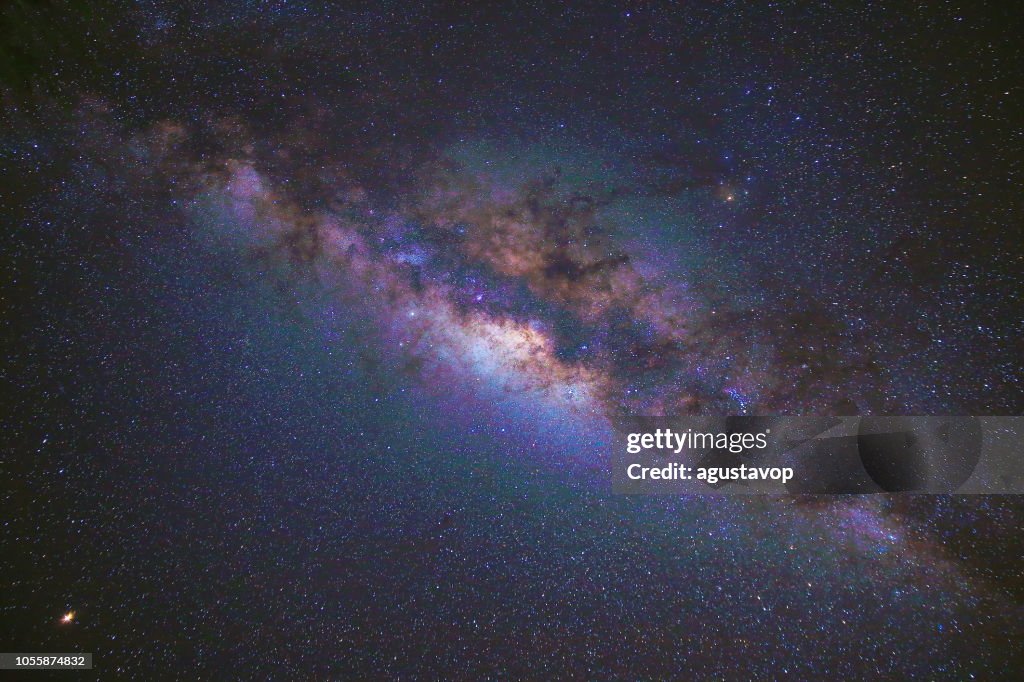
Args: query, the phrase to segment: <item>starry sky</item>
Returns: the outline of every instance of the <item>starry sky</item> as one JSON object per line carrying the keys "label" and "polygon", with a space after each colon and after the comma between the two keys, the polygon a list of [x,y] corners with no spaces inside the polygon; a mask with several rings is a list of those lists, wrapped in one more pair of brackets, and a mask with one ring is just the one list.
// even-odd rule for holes
{"label": "starry sky", "polygon": [[366,3],[15,0],[0,10],[0,209],[3,213],[3,411],[0,650],[91,653],[102,677],[378,678],[1009,679],[1024,658],[1024,505],[1017,496],[639,497],[612,495],[608,462],[615,421],[625,415],[1022,414],[1024,102],[1018,13],[997,4],[625,3]]}

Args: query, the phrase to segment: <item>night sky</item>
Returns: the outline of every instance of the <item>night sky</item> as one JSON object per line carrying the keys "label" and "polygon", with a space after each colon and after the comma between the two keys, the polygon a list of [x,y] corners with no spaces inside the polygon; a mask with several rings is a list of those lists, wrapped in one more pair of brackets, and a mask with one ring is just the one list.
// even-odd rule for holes
{"label": "night sky", "polygon": [[1024,652],[1024,502],[1017,496],[637,497],[612,495],[608,462],[614,422],[623,415],[1023,414],[1024,77],[1020,13],[1009,4],[618,3],[353,3],[11,0],[0,11],[0,214],[2,218],[0,651],[92,652],[101,679],[512,679],[1019,679]]}

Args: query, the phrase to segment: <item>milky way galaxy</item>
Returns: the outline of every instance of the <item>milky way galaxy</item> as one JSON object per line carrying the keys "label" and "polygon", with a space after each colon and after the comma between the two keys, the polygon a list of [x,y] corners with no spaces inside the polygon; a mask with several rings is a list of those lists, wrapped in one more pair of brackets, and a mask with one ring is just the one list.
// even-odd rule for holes
{"label": "milky way galaxy", "polygon": [[[1019,109],[1017,42],[993,15],[910,8],[903,14],[806,8],[528,7],[451,9],[416,3],[358,11],[276,3],[113,3],[88,11],[73,2],[5,10],[2,100],[7,320],[5,367],[10,420],[1,571],[13,595],[3,602],[5,651],[91,651],[104,675],[154,679],[177,669],[191,676],[305,679],[384,678],[1013,679],[1024,643],[1023,507],[1015,496],[614,496],[609,461],[616,425],[626,416],[1021,414],[1020,147],[1010,125]],[[949,68],[921,56],[938,44],[958,65]]]}
{"label": "milky way galaxy", "polygon": [[[821,349],[812,366],[794,346],[813,349],[813,340],[793,342],[792,336],[822,332],[790,317],[767,325],[757,309],[738,309],[714,283],[691,283],[685,274],[659,272],[657,265],[621,248],[602,220],[601,207],[615,202],[589,195],[586,187],[559,187],[559,172],[511,185],[470,168],[447,168],[418,187],[395,208],[377,208],[360,188],[349,189],[350,198],[316,201],[309,209],[264,178],[251,162],[228,159],[219,172],[198,179],[208,201],[222,203],[223,219],[250,231],[252,251],[272,262],[287,263],[349,296],[378,300],[373,317],[408,363],[424,372],[470,371],[513,392],[535,392],[547,401],[577,403],[577,407],[597,414],[683,414],[772,413],[799,410],[811,396],[826,404],[879,403],[860,382],[839,382],[859,360],[847,349]],[[844,350],[850,366],[845,369],[837,356]]]}

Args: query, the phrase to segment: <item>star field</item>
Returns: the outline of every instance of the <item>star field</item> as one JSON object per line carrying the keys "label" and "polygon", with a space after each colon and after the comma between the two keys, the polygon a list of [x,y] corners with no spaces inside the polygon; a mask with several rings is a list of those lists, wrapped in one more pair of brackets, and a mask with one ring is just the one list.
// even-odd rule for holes
{"label": "star field", "polygon": [[12,3],[0,31],[0,206],[5,214],[3,392],[0,650],[92,652],[101,678],[189,678],[1012,679],[1024,655],[1023,507],[1015,496],[628,497],[611,494],[608,448],[621,415],[838,414],[1022,414],[1021,55],[1010,9],[902,4],[848,9],[801,5],[480,3],[461,9],[418,2],[328,8],[293,2],[103,2]]}

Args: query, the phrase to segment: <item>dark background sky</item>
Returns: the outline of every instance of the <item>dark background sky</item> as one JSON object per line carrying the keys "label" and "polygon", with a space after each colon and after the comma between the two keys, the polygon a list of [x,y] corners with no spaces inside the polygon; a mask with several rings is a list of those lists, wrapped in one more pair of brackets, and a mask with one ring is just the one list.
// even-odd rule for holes
{"label": "dark background sky", "polygon": [[[1011,6],[878,4],[840,8],[790,3],[527,4],[312,6],[307,3],[15,2],[5,4],[0,35],[4,386],[1,648],[8,651],[92,651],[105,677],[240,676],[755,677],[1011,678],[1023,640],[1021,504],[1013,497],[881,497],[820,500],[636,499],[611,496],[596,451],[602,427],[465,389],[459,370],[429,376],[370,320],[392,305],[365,293],[346,296],[219,241],[245,222],[216,207],[225,185],[207,184],[243,154],[295,217],[333,209],[334,177],[363,192],[360,204],[414,226],[369,251],[373,264],[410,251],[429,254],[416,286],[482,287],[506,319],[550,321],[557,352],[652,396],[669,395],[681,382],[723,411],[721,386],[674,356],[673,372],[631,373],[645,329],[633,308],[580,324],[550,285],[493,271],[442,240],[411,197],[430,190],[434,173],[502,174],[526,185],[561,169],[569,186],[607,187],[611,238],[665,281],[690,281],[704,305],[735,309],[735,324],[700,327],[721,341],[700,346],[701,358],[768,346],[751,365],[720,365],[769,410],[813,413],[837,408],[831,390],[850,391],[857,410],[911,413],[1021,414],[1022,79],[1018,13]],[[186,133],[172,152],[160,152],[153,132],[174,124]],[[572,290],[595,297],[601,288],[580,277]]]}

